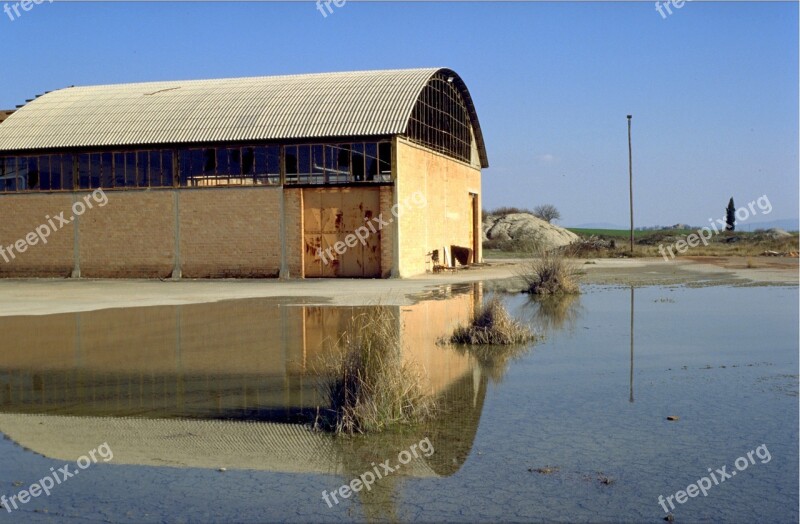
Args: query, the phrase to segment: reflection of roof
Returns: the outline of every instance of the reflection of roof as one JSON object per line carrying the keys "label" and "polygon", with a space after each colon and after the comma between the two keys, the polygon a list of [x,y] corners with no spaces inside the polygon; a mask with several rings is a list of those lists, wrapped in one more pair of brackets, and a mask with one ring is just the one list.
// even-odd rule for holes
{"label": "reflection of roof", "polygon": [[74,87],[54,91],[37,98],[17,111],[0,130],[0,150],[7,150],[234,141],[392,135],[405,133],[413,108],[426,84],[439,72],[453,77],[469,110],[482,164],[488,165],[481,131],[469,92],[457,73],[447,69],[424,68],[419,69],[366,71],[244,78],[160,82]]}
{"label": "reflection of roof", "polygon": [[[346,474],[346,470],[333,438],[326,434],[314,433],[299,425],[270,423],[237,422],[214,420],[109,418],[11,414],[0,414],[0,431],[23,447],[51,458],[72,462],[106,442],[113,453],[112,464],[260,470],[296,473]],[[418,477],[437,476],[424,460],[413,460],[403,467],[401,474]]]}

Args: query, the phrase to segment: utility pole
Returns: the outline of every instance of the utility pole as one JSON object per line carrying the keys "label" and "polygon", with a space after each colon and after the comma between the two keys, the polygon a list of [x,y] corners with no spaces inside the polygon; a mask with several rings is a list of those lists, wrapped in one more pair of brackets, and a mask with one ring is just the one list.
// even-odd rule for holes
{"label": "utility pole", "polygon": [[627,115],[628,129],[629,160],[629,185],[630,207],[630,255],[633,256],[634,246],[634,231],[633,208],[633,199],[632,176],[632,156],[631,133],[631,123],[632,115]]}

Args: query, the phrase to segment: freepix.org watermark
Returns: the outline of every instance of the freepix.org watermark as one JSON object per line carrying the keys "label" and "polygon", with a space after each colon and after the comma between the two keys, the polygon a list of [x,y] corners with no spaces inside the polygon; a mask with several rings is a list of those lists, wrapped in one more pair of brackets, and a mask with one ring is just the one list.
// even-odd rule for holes
{"label": "freepix.org watermark", "polygon": [[343,241],[337,241],[333,246],[329,247],[323,251],[321,247],[317,249],[316,254],[326,266],[336,259],[333,252],[339,255],[343,255],[349,248],[354,248],[359,242],[363,246],[367,246],[367,240],[372,234],[376,234],[385,227],[393,223],[394,219],[399,217],[404,213],[412,208],[412,204],[418,209],[427,206],[427,201],[425,195],[421,192],[417,191],[407,198],[401,203],[394,204],[391,208],[392,217],[385,220],[381,213],[376,217],[368,217],[364,219],[366,224],[356,228],[354,232],[347,235]]}
{"label": "freepix.org watermark", "polygon": [[670,16],[672,13],[672,9],[669,7],[672,6],[678,9],[682,8],[686,2],[689,2],[693,0],[667,0],[666,2],[656,1],[655,6],[656,11],[661,15],[662,19],[667,19],[667,14],[663,13],[665,9]]}
{"label": "freepix.org watermark", "polygon": [[[702,242],[704,246],[707,246],[710,239],[715,235],[726,230],[726,220],[724,217],[715,221],[712,217],[708,219],[710,226],[705,226],[697,230],[698,231],[687,236],[685,240],[679,240],[670,245],[665,248],[664,244],[659,244],[659,252],[666,262],[676,256],[673,249],[680,254],[686,253],[690,247],[697,247]],[[772,206],[766,194],[751,202],[735,210],[735,215],[737,223],[743,222],[752,216],[757,214],[756,206],[763,215],[769,214],[772,210]]]}
{"label": "freepix.org watermark", "polygon": [[410,463],[412,459],[420,457],[418,450],[426,457],[430,457],[434,453],[434,449],[428,437],[416,444],[412,444],[408,450],[404,450],[399,453],[397,457],[397,464],[392,467],[390,458],[377,465],[371,462],[373,469],[362,474],[357,478],[353,479],[349,484],[343,484],[337,489],[330,492],[323,490],[322,497],[330,509],[340,502],[337,495],[343,499],[348,499],[354,492],[358,492],[364,489],[371,491],[373,485],[376,481],[389,475],[400,469],[402,465]]}
{"label": "freepix.org watermark", "polygon": [[[22,16],[20,10],[27,12],[31,10],[33,6],[42,4],[45,0],[23,0],[20,2],[15,2],[10,5],[7,3],[4,4],[3,10],[12,22]],[[48,0],[49,4],[53,2],[53,0]]]}
{"label": "freepix.org watermark", "polygon": [[346,4],[346,0],[316,0],[316,7],[320,12],[324,18],[327,18],[328,14],[333,14],[333,8],[331,7],[331,3],[338,8],[340,8]]}
{"label": "freepix.org watermark", "polygon": [[27,489],[20,491],[16,494],[9,497],[5,495],[0,496],[0,503],[10,514],[14,510],[20,509],[20,505],[24,505],[32,499],[44,494],[48,497],[54,488],[88,468],[98,462],[98,455],[105,463],[113,459],[113,452],[107,442],[106,442],[77,459],[76,464],[77,468],[70,469],[70,463],[60,468],[50,467],[51,473],[34,483]]}
{"label": "freepix.org watermark", "polygon": [[[703,497],[707,496],[709,491],[713,486],[717,486],[736,475],[738,471],[744,471],[751,465],[755,465],[756,461],[754,455],[759,459],[761,464],[765,464],[771,461],[771,455],[765,443],[748,452],[734,461],[735,470],[727,471],[727,466],[723,466],[712,472],[712,468],[708,468],[709,476],[702,477],[698,481],[687,486],[686,490],[680,490],[666,497],[659,495],[658,502],[667,514],[676,507],[672,499],[679,504],[683,504],[690,498],[696,497],[702,493]],[[666,504],[669,504],[669,510]]]}
{"label": "freepix.org watermark", "polygon": [[7,264],[19,254],[24,253],[27,249],[40,243],[46,244],[50,235],[68,225],[77,217],[80,216],[88,210],[93,208],[93,202],[98,204],[98,207],[104,207],[108,202],[108,198],[101,187],[84,196],[82,200],[75,201],[71,207],[72,215],[66,219],[64,211],[53,217],[45,216],[45,223],[41,224],[22,238],[7,246],[0,245],[0,256]]}

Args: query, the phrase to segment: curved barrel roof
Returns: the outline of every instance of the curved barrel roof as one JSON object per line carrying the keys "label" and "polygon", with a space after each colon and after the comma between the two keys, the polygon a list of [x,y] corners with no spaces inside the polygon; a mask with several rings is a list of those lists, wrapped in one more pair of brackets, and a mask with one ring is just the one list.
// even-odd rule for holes
{"label": "curved barrel roof", "polygon": [[367,71],[206,80],[155,82],[66,88],[48,93],[23,106],[0,125],[0,151],[190,143],[393,135],[405,133],[412,110],[423,88],[434,75],[441,72],[453,77],[468,107],[482,165],[488,166],[484,143],[474,106],[465,84],[454,71],[440,68]]}

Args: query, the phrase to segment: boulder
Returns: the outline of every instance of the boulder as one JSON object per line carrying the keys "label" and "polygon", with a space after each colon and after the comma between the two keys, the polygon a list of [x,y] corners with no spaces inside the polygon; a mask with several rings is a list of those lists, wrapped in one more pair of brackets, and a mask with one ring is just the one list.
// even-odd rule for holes
{"label": "boulder", "polygon": [[533,242],[546,249],[556,248],[570,244],[579,238],[576,234],[566,229],[547,222],[527,213],[513,213],[502,216],[488,215],[483,222],[483,241],[491,240],[510,241],[524,243]]}

